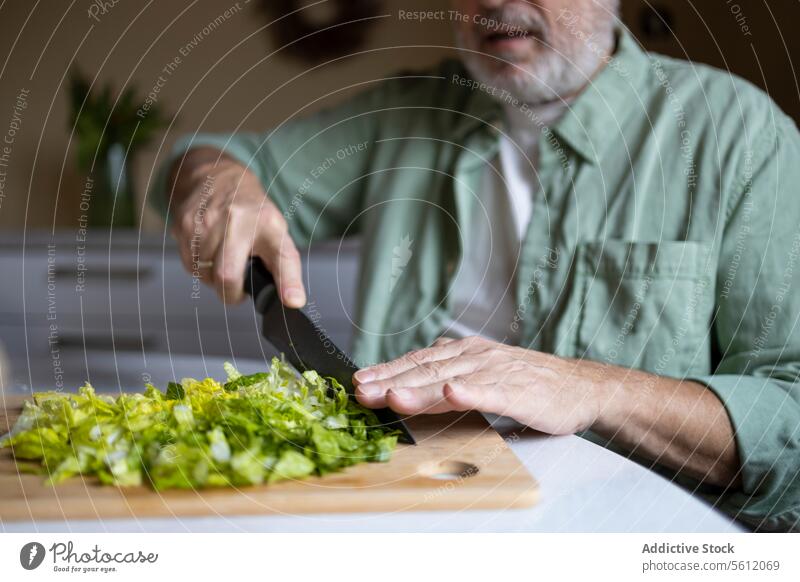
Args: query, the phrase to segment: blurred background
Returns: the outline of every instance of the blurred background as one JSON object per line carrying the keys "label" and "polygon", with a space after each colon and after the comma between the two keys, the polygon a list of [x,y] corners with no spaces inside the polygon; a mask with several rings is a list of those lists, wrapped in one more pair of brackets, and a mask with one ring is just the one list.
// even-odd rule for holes
{"label": "blurred background", "polygon": [[[284,47],[280,31],[296,21],[272,21],[308,3],[304,22],[311,31],[316,24],[324,27],[335,14],[335,1],[194,0],[190,2],[152,1],[33,3],[23,0],[9,0],[0,7],[0,81],[0,123],[11,116],[20,89],[29,90],[21,131],[17,134],[0,209],[0,224],[3,228],[76,227],[84,178],[76,161],[77,140],[70,137],[69,69],[77,66],[96,88],[112,87],[114,96],[125,88],[135,87],[137,107],[143,105],[149,93],[157,89],[156,104],[168,115],[177,115],[173,123],[158,127],[151,142],[135,153],[133,181],[137,203],[137,219],[146,229],[161,230],[158,215],[141,205],[155,161],[179,134],[197,130],[224,131],[236,128],[264,130],[315,101],[307,111],[322,107],[328,94],[335,91],[334,101],[347,97],[342,87],[387,75],[401,68],[423,67],[453,54],[449,23],[398,21],[397,10],[431,10],[448,7],[447,0],[393,0],[361,2],[375,15],[348,38],[353,44],[344,55],[306,47],[307,58],[298,57],[302,44],[295,51]],[[800,37],[784,27],[800,17],[798,0],[672,1],[623,0],[624,20],[644,46],[652,50],[721,67],[743,76],[768,91],[784,110],[800,120],[800,91],[792,57],[800,57]],[[306,45],[342,44],[341,36],[324,42],[309,40]],[[177,56],[182,61],[168,74],[162,72]]]}
{"label": "blurred background", "polygon": [[[440,21],[411,22],[398,19],[397,12],[448,8],[448,0],[197,0],[189,1],[75,0],[70,3],[8,0],[0,4],[0,131],[6,138],[0,149],[0,335],[8,353],[6,364],[0,359],[6,386],[67,386],[93,376],[95,383],[121,386],[160,374],[181,377],[180,356],[263,358],[267,353],[259,340],[252,308],[223,308],[209,289],[196,295],[193,282],[182,270],[160,217],[144,201],[157,164],[180,134],[198,131],[263,130],[299,112],[307,113],[347,97],[359,84],[410,68],[420,68],[456,54],[452,47],[450,24]],[[800,17],[800,0],[721,0],[712,2],[623,0],[624,21],[647,49],[721,67],[761,85],[793,118],[800,121],[800,91],[792,57],[800,57],[800,38],[789,29]],[[355,252],[337,246],[319,249],[306,257],[307,277],[325,282],[339,279],[340,296],[317,298],[328,330],[344,346],[349,342]],[[114,236],[103,225],[104,182],[115,183],[119,192]],[[85,179],[93,162],[92,183]],[[87,215],[89,196],[95,208]],[[359,22],[336,27],[341,20]],[[84,107],[77,125],[75,112]]]}

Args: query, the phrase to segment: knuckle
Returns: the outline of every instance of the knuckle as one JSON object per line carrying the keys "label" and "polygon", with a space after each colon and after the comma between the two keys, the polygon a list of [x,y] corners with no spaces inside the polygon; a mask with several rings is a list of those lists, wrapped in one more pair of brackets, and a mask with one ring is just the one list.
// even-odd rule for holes
{"label": "knuckle", "polygon": [[375,367],[376,370],[386,374],[393,375],[403,369],[402,358],[401,359],[393,360],[379,365]]}
{"label": "knuckle", "polygon": [[393,377],[394,376],[401,373],[405,368],[405,358],[400,358],[395,360],[382,364],[382,370],[388,375]]}
{"label": "knuckle", "polygon": [[492,342],[480,336],[469,336],[461,340],[462,344],[462,350],[472,354],[485,352],[494,345]]}
{"label": "knuckle", "polygon": [[416,366],[420,367],[423,366],[426,360],[426,355],[425,350],[417,350],[408,353],[407,357],[410,362]]}
{"label": "knuckle", "polygon": [[207,229],[212,228],[216,222],[217,218],[217,213],[211,209],[206,209],[203,213],[198,215],[199,222]]}
{"label": "knuckle", "polygon": [[447,366],[448,365],[441,361],[434,361],[429,363],[422,367],[427,376],[431,379],[440,378],[446,374]]}
{"label": "knuckle", "polygon": [[176,223],[177,229],[180,237],[184,237],[192,233],[195,227],[194,214],[193,212],[185,212]]}
{"label": "knuckle", "polygon": [[260,216],[264,226],[272,232],[283,233],[288,230],[288,226],[282,214],[273,205],[261,212]]}
{"label": "knuckle", "polygon": [[299,261],[301,257],[299,252],[295,246],[289,242],[281,245],[279,252],[281,258],[285,260],[294,262]]}
{"label": "knuckle", "polygon": [[531,374],[536,370],[531,364],[524,360],[512,360],[508,365],[507,369],[509,373],[520,373]]}
{"label": "knuckle", "polygon": [[495,361],[502,358],[505,354],[503,349],[496,346],[489,346],[484,349],[484,353],[486,354],[486,358],[492,361]]}
{"label": "knuckle", "polygon": [[227,220],[231,222],[237,221],[245,217],[248,213],[246,208],[238,204],[229,204],[226,209]]}

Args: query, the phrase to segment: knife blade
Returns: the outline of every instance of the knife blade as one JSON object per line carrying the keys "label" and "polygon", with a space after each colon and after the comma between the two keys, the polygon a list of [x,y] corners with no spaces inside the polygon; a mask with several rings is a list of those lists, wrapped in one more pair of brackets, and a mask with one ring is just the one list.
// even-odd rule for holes
{"label": "knife blade", "polygon": [[[344,386],[350,398],[355,401],[355,392],[351,377],[359,369],[343,351],[336,346],[324,329],[299,309],[286,308],[280,300],[273,277],[258,257],[249,258],[245,275],[245,290],[253,299],[256,310],[262,315],[262,334],[298,371],[315,370],[321,375],[333,377]],[[417,444],[403,420],[390,408],[372,410],[384,428],[400,430],[399,440],[411,444]]]}

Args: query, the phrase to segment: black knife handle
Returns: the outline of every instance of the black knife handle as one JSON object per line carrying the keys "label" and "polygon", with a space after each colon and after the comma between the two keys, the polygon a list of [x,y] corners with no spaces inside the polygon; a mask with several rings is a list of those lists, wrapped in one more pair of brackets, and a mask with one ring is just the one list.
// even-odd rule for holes
{"label": "black knife handle", "polygon": [[259,295],[261,291],[271,286],[277,293],[277,289],[272,275],[259,257],[252,257],[248,259],[245,274],[244,290],[255,299]]}

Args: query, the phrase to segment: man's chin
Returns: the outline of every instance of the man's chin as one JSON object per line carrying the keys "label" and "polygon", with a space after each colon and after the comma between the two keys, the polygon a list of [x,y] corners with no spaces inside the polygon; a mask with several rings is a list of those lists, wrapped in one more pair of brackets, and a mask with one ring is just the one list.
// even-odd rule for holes
{"label": "man's chin", "polygon": [[492,78],[498,81],[514,82],[525,77],[531,69],[529,57],[523,58],[516,58],[512,55],[497,54],[492,56],[482,55],[478,64],[484,76]]}
{"label": "man's chin", "polygon": [[493,84],[502,87],[523,87],[531,83],[532,69],[527,62],[523,61],[518,63],[508,62],[487,71],[485,77],[492,80]]}
{"label": "man's chin", "polygon": [[[486,54],[480,55],[473,54],[465,58],[465,63],[472,76],[477,80],[503,92],[501,98],[499,94],[494,95],[505,103],[509,103],[508,99],[509,95],[520,102],[534,103],[548,101],[558,97],[556,91],[545,84],[553,76],[544,63],[531,64],[530,55],[526,59],[515,62],[510,59],[494,58]],[[543,53],[538,58],[547,58]]]}

